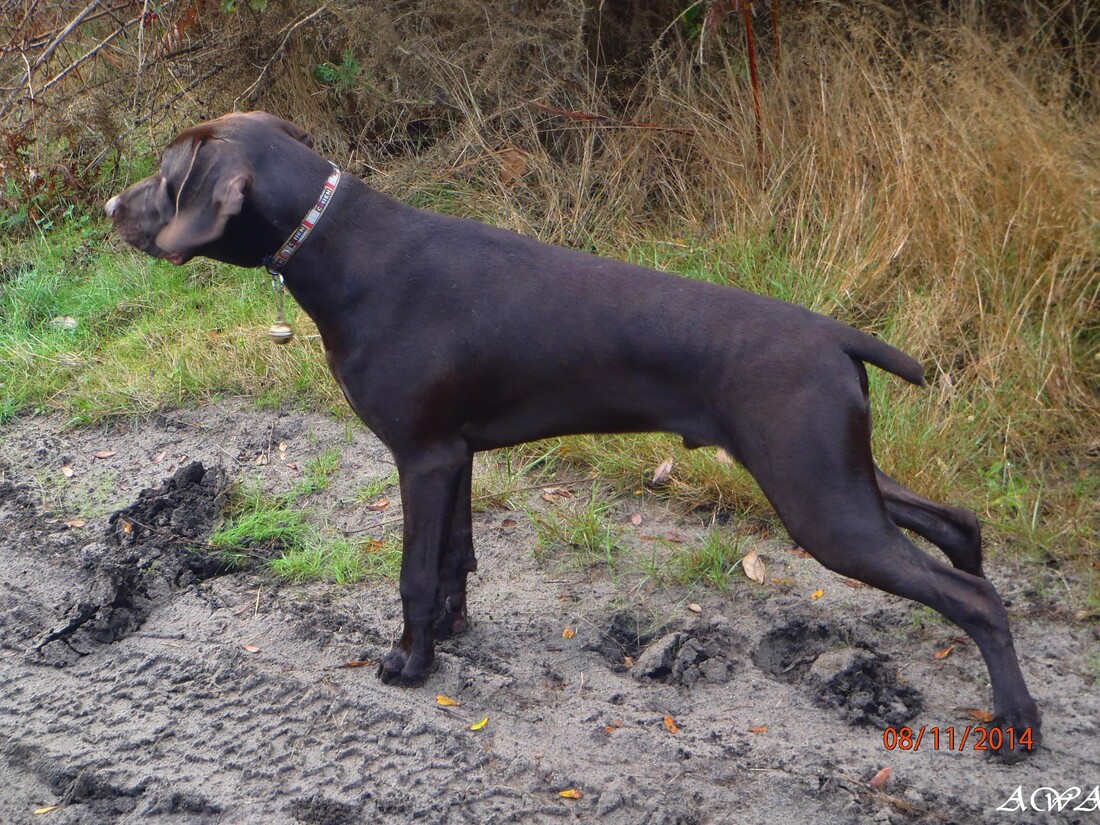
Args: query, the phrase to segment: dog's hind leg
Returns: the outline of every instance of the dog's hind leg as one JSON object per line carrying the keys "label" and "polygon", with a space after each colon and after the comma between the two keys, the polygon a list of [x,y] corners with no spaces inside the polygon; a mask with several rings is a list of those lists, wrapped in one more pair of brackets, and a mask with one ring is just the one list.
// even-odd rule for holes
{"label": "dog's hind leg", "polygon": [[984,576],[982,569],[982,541],[980,525],[975,515],[969,510],[941,504],[919,495],[895,480],[876,467],[876,480],[884,499],[887,510],[895,523],[920,535],[941,549],[955,567],[976,576]]}
{"label": "dog's hind leg", "polygon": [[477,563],[473,545],[471,503],[472,456],[464,467],[456,495],[449,539],[443,555],[440,571],[438,614],[435,624],[435,638],[441,641],[465,630],[467,623],[466,595],[468,574],[477,570]]}
{"label": "dog's hind leg", "polygon": [[879,489],[870,450],[870,419],[865,399],[835,386],[812,386],[812,380],[788,396],[786,404],[761,407],[762,414],[740,417],[737,431],[754,435],[728,444],[757,480],[793,538],[823,565],[840,574],[931,607],[962,628],[974,640],[982,654],[990,674],[999,739],[990,739],[991,745],[1002,745],[1004,759],[1015,762],[1029,749],[1019,740],[1027,728],[1032,746],[1039,742],[1040,715],[1022,677],[1004,605],[990,581],[934,559],[915,546],[894,523]]}

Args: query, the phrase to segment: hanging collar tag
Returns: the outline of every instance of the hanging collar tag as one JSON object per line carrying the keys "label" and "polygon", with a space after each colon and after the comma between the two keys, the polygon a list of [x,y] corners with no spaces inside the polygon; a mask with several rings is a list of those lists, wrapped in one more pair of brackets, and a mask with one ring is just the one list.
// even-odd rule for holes
{"label": "hanging collar tag", "polygon": [[271,277],[272,287],[276,294],[277,310],[277,321],[269,330],[269,336],[275,344],[287,344],[294,336],[293,328],[285,321],[285,289],[282,271],[295,253],[303,244],[329,205],[338,187],[341,177],[341,172],[338,167],[330,162],[331,171],[315,204],[302,220],[297,228],[274,255],[270,256],[263,262]]}

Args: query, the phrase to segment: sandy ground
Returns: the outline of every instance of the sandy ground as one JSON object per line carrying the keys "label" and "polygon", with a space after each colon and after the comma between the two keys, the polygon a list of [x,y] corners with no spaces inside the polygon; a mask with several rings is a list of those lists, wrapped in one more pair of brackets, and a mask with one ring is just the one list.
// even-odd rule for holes
{"label": "sandy ground", "polygon": [[[625,564],[617,571],[535,556],[535,533],[524,511],[489,510],[475,515],[480,571],[471,581],[471,632],[441,646],[438,672],[419,690],[384,687],[369,667],[340,667],[349,660],[379,658],[400,628],[395,582],[321,586],[280,583],[257,568],[229,573],[173,537],[201,539],[210,532],[230,482],[259,477],[270,489],[288,489],[310,457],[336,445],[343,451],[338,481],[307,503],[333,526],[377,536],[401,511],[395,490],[389,510],[372,514],[352,501],[357,490],[394,470],[386,450],[361,427],[311,413],[255,411],[227,402],[109,427],[70,429],[51,417],[22,420],[0,430],[0,823],[129,823],[505,823],[906,823],[1100,822],[1094,811],[999,811],[1019,787],[1025,803],[1041,787],[1090,790],[1100,783],[1100,697],[1096,688],[1098,626],[1073,619],[1060,578],[1037,569],[987,565],[1010,609],[1025,674],[1045,716],[1045,744],[1026,764],[1007,767],[968,747],[886,750],[882,734],[890,725],[962,730],[976,724],[967,711],[991,703],[985,669],[973,644],[953,640],[959,631],[919,607],[865,588],[853,588],[780,542],[760,543],[772,580],[764,587],[738,578],[727,592],[652,583]],[[705,520],[630,500],[618,505],[627,554],[667,553],[652,537],[675,531],[688,547],[705,533]],[[530,507],[554,507],[535,490],[523,493]],[[884,767],[892,774],[880,790],[869,782]],[[443,708],[438,693],[461,703]]]}

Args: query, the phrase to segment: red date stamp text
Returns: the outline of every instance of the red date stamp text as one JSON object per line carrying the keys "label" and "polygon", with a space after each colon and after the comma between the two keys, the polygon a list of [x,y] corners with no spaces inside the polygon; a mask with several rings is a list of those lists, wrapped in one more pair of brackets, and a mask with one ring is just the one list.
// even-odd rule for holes
{"label": "red date stamp text", "polygon": [[1012,728],[989,728],[968,725],[960,728],[953,727],[887,727],[883,734],[883,744],[886,750],[916,751],[921,749],[962,751],[968,748],[978,751],[1024,748],[1031,751],[1033,747],[1033,735],[1030,726],[1019,730]]}

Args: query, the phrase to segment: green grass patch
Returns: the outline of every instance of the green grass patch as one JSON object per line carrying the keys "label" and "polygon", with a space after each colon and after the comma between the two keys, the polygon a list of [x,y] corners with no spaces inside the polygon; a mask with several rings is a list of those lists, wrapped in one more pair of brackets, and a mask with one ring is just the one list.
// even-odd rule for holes
{"label": "green grass patch", "polygon": [[[306,482],[283,495],[266,494],[258,484],[248,484],[239,489],[222,525],[211,538],[210,545],[231,564],[238,566],[250,560],[260,560],[276,575],[295,581],[317,580],[346,584],[368,579],[396,578],[400,568],[401,538],[390,535],[381,540],[367,539],[353,541],[310,523],[308,512],[298,507],[298,500],[319,488]],[[332,463],[325,453],[313,463],[327,468]]]}
{"label": "green grass patch", "polygon": [[746,536],[733,536],[713,523],[701,542],[690,546],[674,555],[671,564],[671,573],[674,579],[689,585],[704,584],[726,591],[744,555],[744,546],[748,540]]}
{"label": "green grass patch", "polygon": [[258,484],[239,487],[227,513],[224,524],[211,535],[210,545],[219,549],[231,563],[241,564],[253,557],[269,559],[273,553],[294,554],[307,552],[317,536],[303,512],[292,507],[293,498],[289,496],[272,496],[263,492]]}
{"label": "green grass patch", "polygon": [[319,340],[308,320],[298,313],[299,336],[287,347],[273,347],[265,334],[274,316],[274,301],[266,274],[259,270],[243,270],[201,260],[182,268],[101,242],[106,226],[78,224],[12,245],[4,254],[0,284],[0,422],[23,412],[61,410],[77,422],[94,422],[114,416],[140,414],[232,394],[251,396],[260,404],[302,403],[319,407],[343,405],[338,390],[328,377]]}
{"label": "green grass patch", "polygon": [[613,519],[614,502],[602,496],[594,486],[586,499],[560,498],[560,502],[543,511],[529,509],[527,513],[535,529],[538,545],[536,556],[541,559],[552,557],[574,563],[585,568],[597,566],[605,567],[614,573],[617,567],[622,539],[619,529]]}

